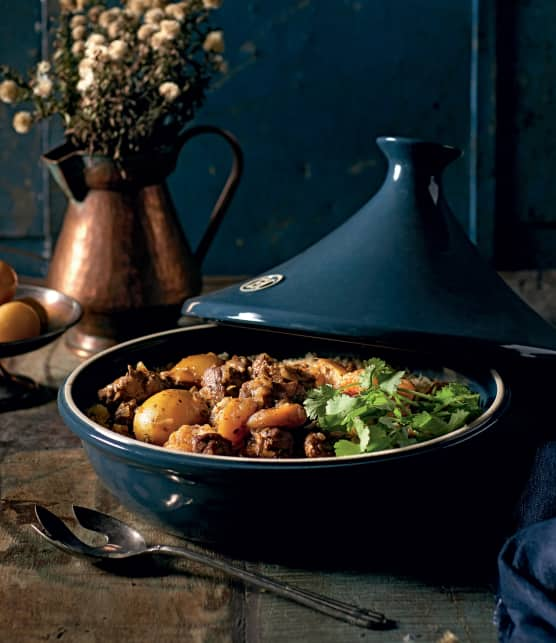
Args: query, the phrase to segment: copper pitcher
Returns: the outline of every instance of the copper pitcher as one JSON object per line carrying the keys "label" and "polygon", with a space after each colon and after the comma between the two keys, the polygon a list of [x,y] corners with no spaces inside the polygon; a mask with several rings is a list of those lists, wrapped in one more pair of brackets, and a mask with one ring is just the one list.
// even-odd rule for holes
{"label": "copper pitcher", "polygon": [[[66,143],[42,157],[69,200],[68,207],[47,275],[48,286],[74,297],[84,308],[83,320],[67,336],[68,344],[77,352],[85,356],[128,338],[176,326],[182,301],[202,290],[201,265],[236,189],[242,173],[243,159],[239,143],[231,133],[213,126],[197,126],[184,132],[173,147],[143,156],[131,157],[118,162],[106,157],[88,155]],[[185,143],[195,136],[206,133],[219,135],[229,143],[233,153],[233,161],[230,173],[210,216],[208,226],[196,250],[192,251],[181,226],[165,181],[175,168],[179,152]]]}

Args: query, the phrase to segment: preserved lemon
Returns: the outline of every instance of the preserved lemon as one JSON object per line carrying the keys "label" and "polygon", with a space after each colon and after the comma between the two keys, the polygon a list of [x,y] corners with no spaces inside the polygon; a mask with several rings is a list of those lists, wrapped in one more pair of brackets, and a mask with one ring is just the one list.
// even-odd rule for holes
{"label": "preserved lemon", "polygon": [[2,260],[0,260],[0,304],[6,303],[12,300],[15,294],[18,282],[18,278],[15,271],[9,264]]}
{"label": "preserved lemon", "polygon": [[44,306],[37,300],[31,297],[21,297],[16,300],[24,303],[30,306],[36,313],[40,321],[41,333],[48,331],[48,314]]}
{"label": "preserved lemon", "polygon": [[191,425],[204,423],[208,418],[208,409],[203,399],[196,393],[181,389],[165,389],[153,395],[143,402],[136,410],[133,422],[133,430],[136,438],[143,441],[162,446],[168,439],[171,434],[184,424]]}
{"label": "preserved lemon", "polygon": [[9,342],[18,340],[31,338],[39,335],[41,326],[39,317],[32,307],[20,301],[11,301],[0,305],[0,342]]}

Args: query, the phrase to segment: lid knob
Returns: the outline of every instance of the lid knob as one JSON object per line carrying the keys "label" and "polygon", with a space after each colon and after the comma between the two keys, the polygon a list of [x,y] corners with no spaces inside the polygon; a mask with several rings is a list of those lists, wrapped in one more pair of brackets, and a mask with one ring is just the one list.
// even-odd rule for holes
{"label": "lid knob", "polygon": [[390,167],[403,166],[410,168],[415,172],[428,174],[432,176],[439,176],[447,165],[461,156],[462,152],[459,148],[415,138],[397,137],[380,137],[375,140],[389,162]]}

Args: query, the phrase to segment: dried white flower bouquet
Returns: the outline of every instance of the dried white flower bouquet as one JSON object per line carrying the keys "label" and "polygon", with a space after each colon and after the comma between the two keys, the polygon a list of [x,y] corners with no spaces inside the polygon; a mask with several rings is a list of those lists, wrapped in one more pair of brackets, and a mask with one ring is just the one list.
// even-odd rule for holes
{"label": "dried white flower bouquet", "polygon": [[55,29],[52,59],[39,62],[26,79],[8,66],[0,66],[0,101],[16,105],[27,103],[33,107],[15,112],[12,123],[16,132],[24,134],[37,122],[54,114],[62,116],[67,137],[77,149],[118,159],[130,154],[144,153],[170,144],[202,103],[213,72],[225,70],[223,56],[224,44],[222,31],[210,26],[211,11],[220,7],[220,0],[185,0],[178,2],[163,0],[60,0],[60,17]]}

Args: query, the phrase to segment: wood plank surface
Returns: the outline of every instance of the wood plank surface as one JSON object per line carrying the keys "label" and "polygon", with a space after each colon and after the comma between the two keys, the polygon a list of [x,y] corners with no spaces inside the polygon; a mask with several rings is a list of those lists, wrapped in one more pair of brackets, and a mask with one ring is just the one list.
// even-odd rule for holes
{"label": "wood plank surface", "polygon": [[[11,372],[27,375],[50,388],[50,402],[0,415],[0,642],[21,643],[50,640],[63,640],[80,643],[113,642],[257,643],[313,643],[390,642],[495,643],[497,636],[492,620],[494,601],[492,587],[484,584],[445,583],[392,571],[361,569],[304,568],[297,563],[293,565],[238,561],[241,565],[310,590],[377,609],[398,621],[398,629],[386,632],[369,631],[336,621],[273,595],[236,584],[203,567],[181,561],[165,560],[144,561],[113,571],[67,555],[45,543],[31,529],[34,502],[41,503],[70,521],[72,503],[93,507],[121,518],[142,529],[149,543],[184,543],[125,510],[103,487],[90,466],[77,438],[63,425],[54,400],[55,389],[80,359],[70,353],[62,339],[36,352],[2,361]],[[363,553],[373,544],[354,542]]]}
{"label": "wood plank surface", "polygon": [[100,641],[192,641],[228,642],[232,640],[234,592],[226,579],[184,562],[160,561],[155,564],[139,560],[114,568],[115,573],[54,549],[31,530],[34,502],[40,503],[70,522],[72,502],[109,512],[140,527],[150,542],[161,541],[177,544],[178,539],[161,533],[125,512],[98,482],[81,448],[49,451],[29,451],[8,456],[1,465],[2,511],[0,515],[0,600],[0,629],[3,641],[39,641],[57,639],[79,642]]}
{"label": "wood plank surface", "polygon": [[356,572],[322,572],[261,563],[247,563],[248,567],[305,588],[383,611],[399,622],[399,629],[388,632],[372,632],[344,624],[264,592],[247,590],[198,565],[164,560],[136,563],[111,571],[53,549],[31,530],[34,502],[41,503],[71,523],[71,502],[101,509],[138,526],[149,542],[184,544],[179,539],[151,526],[125,510],[100,484],[80,448],[28,451],[7,456],[1,465],[2,496],[0,518],[0,629],[7,637],[3,641],[37,641],[62,638],[75,642],[102,641],[212,641],[264,641],[269,643],[304,640],[310,642],[365,641],[465,641],[483,643],[496,640],[492,620],[493,598],[487,587],[439,587],[408,577]]}

